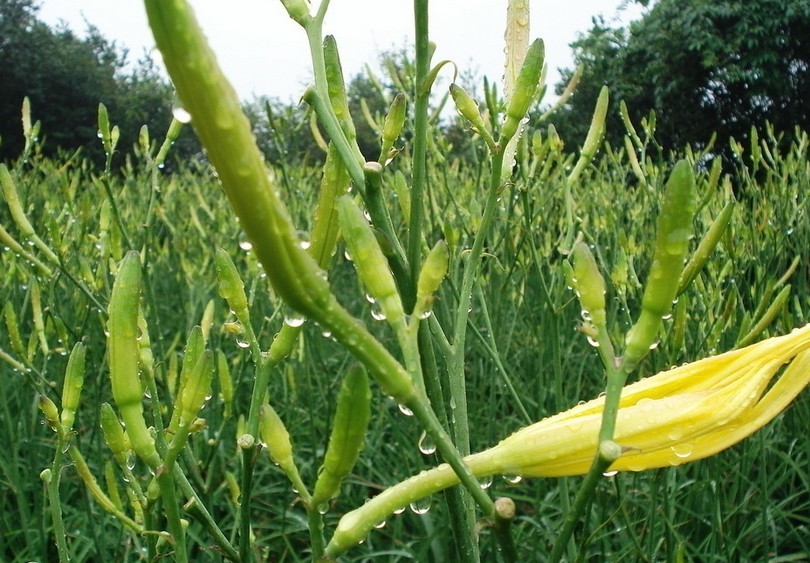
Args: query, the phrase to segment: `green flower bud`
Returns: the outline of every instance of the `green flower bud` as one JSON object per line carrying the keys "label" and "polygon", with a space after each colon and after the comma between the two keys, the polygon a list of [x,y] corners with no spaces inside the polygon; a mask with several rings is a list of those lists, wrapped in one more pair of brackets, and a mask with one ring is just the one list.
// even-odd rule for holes
{"label": "green flower bud", "polygon": [[474,131],[481,135],[491,150],[495,148],[495,142],[483,118],[480,113],[478,103],[461,87],[453,83],[449,88],[451,96],[460,115],[470,122]]}
{"label": "green flower bud", "polygon": [[181,427],[188,427],[197,417],[205,402],[211,393],[211,384],[213,376],[213,356],[211,350],[205,350],[199,357],[188,377],[187,383],[182,390],[175,405],[175,409],[179,409],[180,413],[179,423]]}
{"label": "green flower bud", "polygon": [[81,392],[84,380],[86,348],[80,343],[76,343],[70,355],[66,369],[62,394],[62,401],[61,424],[66,432],[71,432],[75,418],[75,413],[78,407]]}
{"label": "green flower bud", "polygon": [[99,137],[102,141],[105,151],[108,155],[112,153],[113,147],[111,136],[110,124],[107,110],[104,104],[99,104],[98,111],[98,133]]}
{"label": "green flower bud", "polygon": [[404,94],[398,93],[394,98],[390,106],[382,128],[382,143],[380,155],[380,161],[382,162],[386,160],[391,149],[398,138],[403,128],[406,116],[407,100]]}
{"label": "green flower bud", "polygon": [[290,467],[294,467],[293,452],[292,446],[289,434],[285,426],[276,412],[269,404],[263,404],[260,409],[260,428],[262,439],[267,446],[271,460],[278,465],[286,472]]}
{"label": "green flower bud", "polygon": [[372,229],[360,210],[349,196],[343,196],[338,200],[337,208],[344,239],[352,257],[359,276],[369,295],[377,301],[389,322],[395,324],[404,318],[404,312],[398,291],[395,282],[379,244]]}
{"label": "green flower bud", "polygon": [[448,270],[449,260],[449,252],[447,244],[441,239],[432,249],[425,260],[419,275],[417,286],[417,301],[414,314],[418,316],[424,315],[430,311],[433,299],[433,295],[438,289]]}
{"label": "green flower bud", "polygon": [[319,505],[335,496],[338,492],[342,481],[352,470],[363,447],[370,414],[371,393],[365,368],[358,365],[349,369],[342,383],[337,400],[337,405],[330,438],[321,471],[320,470],[313,494],[313,504]]}
{"label": "green flower bud", "polygon": [[507,105],[505,120],[501,132],[498,143],[502,148],[515,135],[521,122],[524,118],[535,98],[544,60],[544,45],[542,40],[536,39],[529,47],[515,85],[514,92]]}
{"label": "green flower bud", "polygon": [[567,180],[569,184],[576,182],[584,169],[593,159],[602,141],[604,135],[606,119],[609,102],[609,91],[607,87],[603,86],[600,92],[586,139],[580,152],[580,156],[572,171],[569,175]]}
{"label": "green flower bud", "polygon": [[573,263],[572,280],[582,308],[582,315],[596,327],[604,327],[606,322],[605,298],[606,288],[604,279],[588,245],[582,241],[578,241],[572,251]]}
{"label": "green flower bud", "polygon": [[218,278],[218,294],[227,301],[229,306],[239,317],[248,311],[248,302],[243,283],[235,266],[229,254],[223,248],[218,248],[215,253],[215,265]]}
{"label": "green flower bud", "polygon": [[141,287],[141,266],[139,252],[130,250],[120,264],[113,287],[108,310],[108,331],[109,363],[113,397],[118,407],[130,438],[133,451],[155,471],[160,464],[160,458],[155,447],[155,442],[147,427],[144,417],[142,404],[143,390],[138,371],[139,348],[137,323],[138,319]]}
{"label": "green flower bud", "polygon": [[659,215],[653,261],[642,301],[642,309],[639,319],[626,335],[625,365],[628,369],[636,364],[656,341],[663,317],[669,315],[679,286],[679,282],[692,232],[692,224],[695,208],[695,188],[693,171],[688,162],[681,160],[675,165],[666,186],[661,210]]}
{"label": "green flower bud", "polygon": [[131,450],[131,443],[111,405],[105,402],[101,405],[100,414],[100,424],[105,441],[116,460],[122,465],[126,464],[128,452]]}
{"label": "green flower bud", "polygon": [[23,356],[25,355],[24,347],[20,336],[18,319],[15,312],[13,306],[9,300],[4,303],[4,316],[9,340],[12,348],[18,355]]}
{"label": "green flower bud", "polygon": [[311,19],[310,10],[310,3],[306,0],[281,0],[283,5],[291,19],[292,19],[304,27]]}
{"label": "green flower bud", "polygon": [[226,420],[232,416],[233,396],[233,383],[228,366],[227,357],[220,351],[217,355],[217,373],[220,391],[221,396],[224,404],[224,411],[223,416]]}
{"label": "green flower bud", "polygon": [[44,395],[40,395],[38,401],[38,406],[44,415],[48,425],[55,429],[59,428],[60,423],[59,420],[60,418],[58,409],[54,402],[51,399]]}
{"label": "green flower bud", "polygon": [[716,247],[723,235],[729,223],[733,213],[735,205],[735,201],[729,201],[714,221],[708,231],[687,263],[681,274],[677,294],[679,295],[685,291],[702,269],[709,257]]}

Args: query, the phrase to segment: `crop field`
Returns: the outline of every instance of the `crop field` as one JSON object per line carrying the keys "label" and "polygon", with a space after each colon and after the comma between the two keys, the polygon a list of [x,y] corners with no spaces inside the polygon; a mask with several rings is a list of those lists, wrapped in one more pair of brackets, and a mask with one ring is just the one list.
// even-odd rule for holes
{"label": "crop field", "polygon": [[[388,115],[349,117],[334,43],[315,41],[327,63],[306,100],[325,139],[321,161],[306,163],[262,160],[238,108],[183,12],[152,8],[151,24],[183,104],[168,132],[142,130],[136,147],[117,147],[116,116],[99,107],[99,142],[108,158],[102,166],[79,153],[43,157],[36,108],[23,104],[24,152],[0,168],[0,291],[4,317],[0,327],[0,559],[7,561],[702,561],[798,561],[810,558],[810,398],[808,394],[810,297],[810,140],[806,132],[753,128],[745,142],[670,155],[656,143],[654,114],[637,124],[625,117],[626,145],[603,144],[604,107],[599,106],[583,148],[566,145],[543,120],[525,122],[542,66],[542,43],[531,44],[510,99],[474,101],[456,86],[446,102],[457,106],[468,138],[449,140],[422,88],[391,99]],[[352,119],[371,119],[381,143],[378,160],[367,163],[354,145]],[[194,127],[206,154],[185,163],[172,159],[172,143],[183,127]],[[633,383],[665,381],[667,369],[683,379],[656,395]],[[414,84],[429,78],[425,46],[417,46]],[[313,35],[318,15],[301,15],[290,0],[287,10]],[[725,362],[701,360],[739,349],[750,350]],[[171,54],[199,48],[197,63]]]}

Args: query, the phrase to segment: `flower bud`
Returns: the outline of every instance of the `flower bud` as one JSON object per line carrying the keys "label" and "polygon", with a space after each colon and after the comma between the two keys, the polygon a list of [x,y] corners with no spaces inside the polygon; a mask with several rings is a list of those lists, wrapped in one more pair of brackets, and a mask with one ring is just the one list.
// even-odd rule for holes
{"label": "flower bud", "polygon": [[84,380],[86,348],[80,343],[76,343],[69,357],[65,373],[62,395],[62,401],[61,424],[66,432],[71,432],[75,418],[75,413],[78,407],[81,392]]}
{"label": "flower bud", "polygon": [[327,501],[337,494],[342,480],[350,473],[363,447],[370,414],[371,393],[366,369],[358,365],[349,369],[342,383],[337,400],[337,405],[330,438],[322,468],[319,473],[313,494],[313,504],[318,505]]}

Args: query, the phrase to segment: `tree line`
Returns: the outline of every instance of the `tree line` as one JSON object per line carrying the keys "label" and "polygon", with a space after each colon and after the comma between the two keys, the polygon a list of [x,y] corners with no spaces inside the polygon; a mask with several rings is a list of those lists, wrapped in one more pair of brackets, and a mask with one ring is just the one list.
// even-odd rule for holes
{"label": "tree line", "polygon": [[[655,111],[657,140],[663,150],[680,150],[686,145],[705,147],[713,137],[721,152],[732,137],[742,141],[752,128],[769,120],[777,131],[791,132],[794,127],[810,128],[810,0],[635,0],[648,8],[642,18],[625,27],[613,27],[596,17],[590,30],[573,43],[575,64],[582,66],[582,77],[572,98],[549,119],[572,150],[584,139],[601,85],[606,84],[612,89],[607,135],[610,142],[619,147],[625,132],[617,106],[624,101],[634,122]],[[28,97],[46,140],[41,149],[47,154],[80,149],[92,158],[102,158],[96,123],[98,103],[104,103],[121,132],[121,151],[133,146],[142,125],[147,125],[153,137],[162,135],[170,122],[174,90],[148,56],[127,66],[127,54],[90,24],[83,39],[63,25],[50,27],[38,19],[38,0],[0,0],[0,162],[18,157],[24,144],[19,114],[23,98]],[[264,152],[270,161],[321,159],[307,114],[301,107],[270,98],[258,98],[245,104]],[[358,125],[358,143],[368,158],[376,158],[377,132],[375,128],[396,91],[411,88],[408,56],[404,52],[382,54],[381,63],[387,74],[385,81],[363,72],[347,81],[350,106]],[[462,122],[450,119],[438,124],[461,155]],[[186,131],[175,149],[174,156],[185,159],[200,152],[191,132]],[[561,93],[575,69],[562,69],[563,80],[554,87]]]}

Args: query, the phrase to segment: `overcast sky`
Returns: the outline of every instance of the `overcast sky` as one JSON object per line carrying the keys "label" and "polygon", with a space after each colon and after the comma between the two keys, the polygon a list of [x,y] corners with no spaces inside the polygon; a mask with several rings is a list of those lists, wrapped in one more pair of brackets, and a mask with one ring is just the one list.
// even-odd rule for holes
{"label": "overcast sky", "polygon": [[[309,58],[303,30],[287,16],[279,0],[190,0],[224,70],[243,99],[266,95],[289,101],[297,100],[310,79]],[[462,71],[469,70],[500,83],[503,66],[503,35],[507,0],[433,0],[430,4],[430,36],[437,46],[434,62],[450,58]],[[376,69],[377,53],[410,45],[413,37],[412,1],[404,0],[331,0],[323,31],[336,37],[345,73],[349,76],[359,73],[367,62]],[[558,81],[557,68],[571,66],[571,56],[568,44],[590,28],[592,17],[602,14],[608,22],[625,23],[639,16],[641,8],[624,0],[531,0],[531,36],[545,39],[550,84]],[[97,27],[106,38],[129,50],[129,59],[138,60],[155,46],[146,22],[143,3],[137,0],[40,0],[40,18],[51,25],[63,21],[79,35],[86,29],[85,21]]]}

